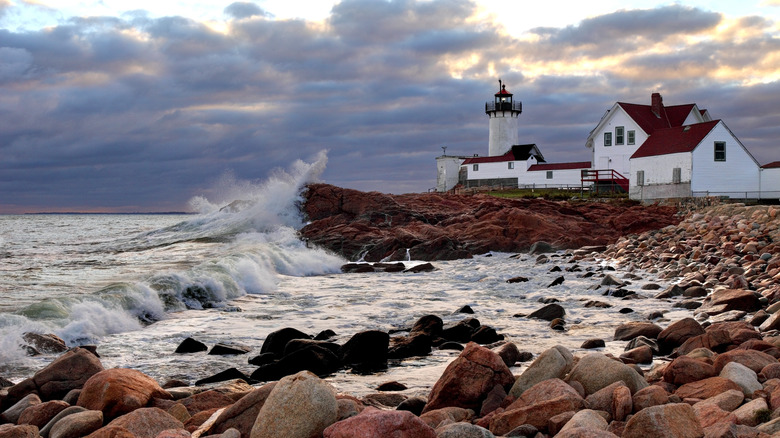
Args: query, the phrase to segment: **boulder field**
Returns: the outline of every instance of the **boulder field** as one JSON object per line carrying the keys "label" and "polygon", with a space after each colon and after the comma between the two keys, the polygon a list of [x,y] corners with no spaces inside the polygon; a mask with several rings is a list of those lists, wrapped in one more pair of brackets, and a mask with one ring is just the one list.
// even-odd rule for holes
{"label": "boulder field", "polygon": [[645,206],[625,201],[604,202],[568,201],[549,201],[541,199],[507,199],[482,194],[458,195],[433,193],[394,195],[346,189],[324,184],[311,184],[304,193],[303,211],[309,223],[300,231],[303,238],[352,260],[362,259],[366,261],[397,260],[449,260],[469,257],[490,251],[513,252],[528,251],[536,242],[547,242],[555,249],[568,249],[613,243],[623,235],[661,228],[678,223],[680,219],[674,207],[654,205]]}

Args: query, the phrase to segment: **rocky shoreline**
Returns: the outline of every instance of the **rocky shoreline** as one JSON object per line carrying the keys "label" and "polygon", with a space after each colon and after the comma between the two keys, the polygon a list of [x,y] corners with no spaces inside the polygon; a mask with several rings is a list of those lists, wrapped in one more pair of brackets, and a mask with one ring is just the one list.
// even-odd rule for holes
{"label": "rocky shoreline", "polygon": [[364,260],[369,262],[415,260],[431,261],[468,258],[491,251],[510,252],[526,252],[537,242],[547,242],[553,249],[560,250],[613,243],[621,236],[656,229],[679,222],[676,207],[656,205],[640,205],[625,201],[606,202],[568,201],[550,201],[542,199],[509,199],[480,194],[470,196],[434,193],[394,195],[345,189],[325,184],[311,184],[304,193],[303,211],[310,222],[299,233],[310,243],[326,248],[352,261]]}
{"label": "rocky shoreline", "polygon": [[[670,322],[661,311],[617,327],[612,338],[626,343],[626,351],[616,358],[601,351],[605,339],[594,339],[581,346],[591,352],[576,355],[560,345],[539,353],[521,374],[514,376],[509,367],[526,358],[513,342],[502,341],[495,331],[482,338],[475,336],[481,325],[444,326],[434,314],[421,318],[405,337],[366,332],[372,341],[355,347],[327,345],[327,333],[320,342],[286,328],[267,338],[262,352],[273,353],[259,369],[275,363],[255,380],[274,382],[250,385],[244,379],[188,387],[172,380],[161,385],[136,369],[104,369],[94,350],[74,347],[30,378],[0,390],[0,437],[266,437],[510,437],[780,437],[780,303],[780,234],[777,207],[724,204],[696,210],[660,229],[624,236],[595,253],[593,248],[567,251],[567,262],[610,260],[626,274],[622,279],[605,272],[598,273],[602,285],[610,285],[609,293],[631,295],[629,279],[633,271],[650,273],[666,280],[679,279],[674,286],[655,293],[655,299],[668,301],[671,306],[691,310],[693,316]],[[436,381],[427,397],[408,397],[398,392],[403,383],[389,382],[372,395],[359,398],[337,392],[330,384],[308,371],[278,368],[285,350],[317,352],[371,367],[378,356],[393,354],[409,358],[446,342],[460,345],[463,350]],[[532,316],[550,320],[550,330],[556,329],[556,319],[563,319],[552,302]],[[42,350],[56,339],[29,339]],[[295,363],[303,364],[321,360],[308,355]],[[315,370],[324,376],[329,370]]]}

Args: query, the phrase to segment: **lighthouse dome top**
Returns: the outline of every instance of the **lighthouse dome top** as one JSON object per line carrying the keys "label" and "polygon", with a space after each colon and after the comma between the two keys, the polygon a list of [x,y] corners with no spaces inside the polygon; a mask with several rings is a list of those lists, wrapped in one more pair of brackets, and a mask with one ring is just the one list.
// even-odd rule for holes
{"label": "lighthouse dome top", "polygon": [[502,83],[500,91],[495,94],[496,97],[503,96],[513,96],[511,95],[513,94],[506,90],[506,85]]}

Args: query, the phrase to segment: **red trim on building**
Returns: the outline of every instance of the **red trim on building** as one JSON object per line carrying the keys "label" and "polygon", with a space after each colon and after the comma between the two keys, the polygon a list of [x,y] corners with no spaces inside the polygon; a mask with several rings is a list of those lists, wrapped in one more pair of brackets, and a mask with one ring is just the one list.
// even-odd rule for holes
{"label": "red trim on building", "polygon": [[761,167],[765,169],[770,168],[780,168],[780,161],[774,161],[763,166]]}
{"label": "red trim on building", "polygon": [[537,164],[533,165],[528,168],[529,171],[561,170],[578,169],[589,169],[591,166],[591,162],[571,162],[569,163],[551,163]]}

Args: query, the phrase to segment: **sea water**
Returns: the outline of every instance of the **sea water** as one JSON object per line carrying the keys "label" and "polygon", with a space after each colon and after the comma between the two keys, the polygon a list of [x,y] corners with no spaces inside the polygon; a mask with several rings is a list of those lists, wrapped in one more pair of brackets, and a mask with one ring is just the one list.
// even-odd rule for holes
{"label": "sea water", "polygon": [[[312,163],[299,162],[259,184],[237,184],[219,200],[194,199],[192,205],[202,211],[195,215],[36,215],[0,216],[0,376],[16,381],[29,377],[55,358],[50,355],[29,357],[21,347],[24,332],[55,333],[72,346],[96,343],[104,366],[136,368],[161,382],[174,378],[192,382],[233,367],[249,375],[255,369],[247,360],[258,353],[268,333],[291,326],[312,335],[329,328],[337,333],[335,341],[343,344],[356,332],[372,329],[387,331],[409,328],[420,315],[435,314],[448,323],[473,316],[525,350],[537,354],[554,345],[563,345],[576,353],[584,340],[597,337],[608,341],[604,351],[619,355],[626,343],[611,341],[615,328],[625,321],[643,320],[650,311],[663,310],[671,321],[690,314],[686,310],[673,310],[669,302],[650,298],[655,293],[641,291],[641,285],[657,280],[642,272],[632,272],[629,289],[637,292],[638,298],[627,300],[606,295],[607,287],[598,285],[609,261],[573,262],[562,253],[550,255],[548,263],[537,263],[535,256],[494,253],[463,260],[434,262],[434,272],[341,274],[340,266],[349,261],[303,242],[296,232],[305,224],[299,210],[304,183],[315,180],[325,166],[325,156]],[[430,355],[391,362],[387,370],[365,376],[344,370],[327,378],[340,391],[360,395],[371,393],[378,384],[392,379],[408,385],[408,394],[425,394],[458,351],[434,350]],[[173,353],[179,343],[189,336],[208,344],[231,343],[250,347],[250,354],[230,356]],[[548,322],[516,315],[531,313],[553,297],[566,309],[566,330],[551,330]],[[589,299],[608,303],[610,308],[584,307]],[[474,316],[456,312],[465,304],[474,309]],[[528,282],[506,283],[507,278],[527,276]],[[243,200],[237,208],[221,208],[232,200]],[[562,274],[566,280],[558,286],[548,286]],[[631,308],[632,313],[619,313],[621,308]],[[407,266],[421,262],[407,259]],[[620,277],[627,273],[606,271]]]}

